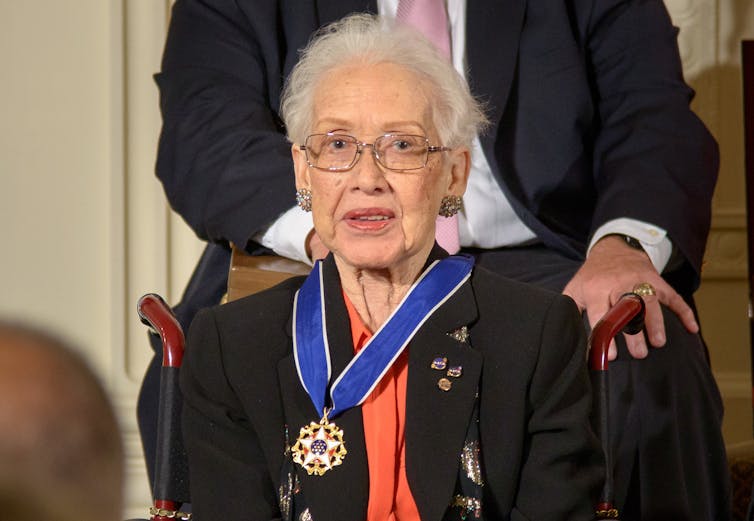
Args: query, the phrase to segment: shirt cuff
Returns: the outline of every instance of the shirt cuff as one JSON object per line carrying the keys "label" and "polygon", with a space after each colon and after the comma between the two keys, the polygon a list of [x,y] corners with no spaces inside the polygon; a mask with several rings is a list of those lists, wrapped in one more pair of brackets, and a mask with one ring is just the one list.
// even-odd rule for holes
{"label": "shirt cuff", "polygon": [[595,232],[587,250],[587,255],[597,241],[610,234],[620,234],[629,236],[639,241],[642,247],[659,273],[663,272],[669,261],[673,250],[673,246],[664,229],[639,220],[627,218],[619,218],[607,222],[600,226]]}
{"label": "shirt cuff", "polygon": [[311,266],[313,264],[306,252],[305,242],[313,227],[313,220],[310,212],[304,212],[297,205],[282,214],[269,227],[266,231],[258,233],[253,237],[255,241],[272,250],[280,256],[303,262]]}

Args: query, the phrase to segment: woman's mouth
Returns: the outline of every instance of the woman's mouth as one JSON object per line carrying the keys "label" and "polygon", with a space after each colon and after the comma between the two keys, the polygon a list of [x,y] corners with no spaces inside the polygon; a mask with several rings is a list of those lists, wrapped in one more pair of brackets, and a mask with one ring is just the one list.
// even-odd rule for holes
{"label": "woman's mouth", "polygon": [[394,219],[394,212],[383,208],[369,208],[349,211],[344,216],[344,220],[352,227],[362,231],[378,231],[383,229],[389,225]]}

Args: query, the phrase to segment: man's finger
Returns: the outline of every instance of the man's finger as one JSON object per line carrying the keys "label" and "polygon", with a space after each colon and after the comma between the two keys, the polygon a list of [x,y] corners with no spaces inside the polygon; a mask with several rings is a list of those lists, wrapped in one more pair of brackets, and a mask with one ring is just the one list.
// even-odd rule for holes
{"label": "man's finger", "polygon": [[648,349],[645,340],[643,330],[637,334],[633,335],[624,334],[624,338],[626,342],[629,353],[633,358],[642,359],[648,355]]}
{"label": "man's finger", "polygon": [[645,306],[645,331],[650,344],[654,347],[661,347],[665,345],[666,341],[666,337],[663,317],[658,298],[656,295],[644,296]]}
{"label": "man's finger", "polygon": [[615,360],[617,357],[617,345],[614,339],[610,342],[608,353],[608,360],[611,361]]}
{"label": "man's finger", "polygon": [[666,299],[665,305],[679,317],[684,326],[689,332],[694,334],[699,332],[699,326],[693,311],[679,294],[671,289],[669,297]]}

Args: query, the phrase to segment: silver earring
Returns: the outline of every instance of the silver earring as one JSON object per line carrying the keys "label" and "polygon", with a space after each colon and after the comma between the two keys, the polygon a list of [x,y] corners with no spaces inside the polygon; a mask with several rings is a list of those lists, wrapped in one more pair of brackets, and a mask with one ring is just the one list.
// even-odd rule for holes
{"label": "silver earring", "polygon": [[304,211],[309,213],[312,209],[312,192],[307,188],[301,188],[296,191],[296,204]]}
{"label": "silver earring", "polygon": [[439,211],[439,215],[443,217],[451,217],[457,214],[461,210],[462,206],[462,197],[455,195],[451,195],[443,197]]}

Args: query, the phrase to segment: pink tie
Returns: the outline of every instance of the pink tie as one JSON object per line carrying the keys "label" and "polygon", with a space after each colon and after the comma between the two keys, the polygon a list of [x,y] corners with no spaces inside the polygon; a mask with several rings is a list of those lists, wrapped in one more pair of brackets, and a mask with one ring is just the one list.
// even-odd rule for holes
{"label": "pink tie", "polygon": [[[440,53],[450,60],[450,38],[447,15],[444,4],[444,0],[399,0],[396,16],[397,20],[406,23],[419,31],[436,46]],[[449,218],[438,216],[436,222],[436,239],[439,245],[451,254],[457,253],[460,249],[457,214]]]}

